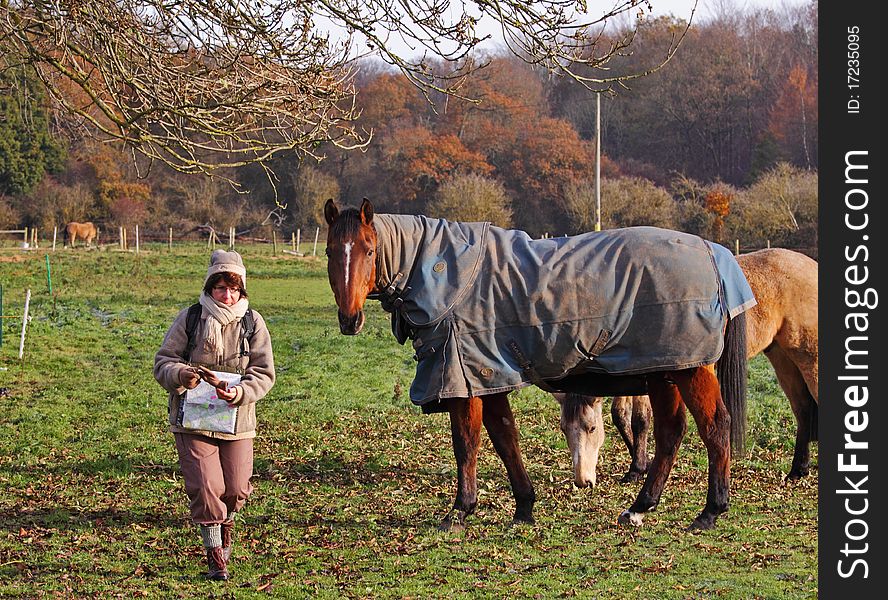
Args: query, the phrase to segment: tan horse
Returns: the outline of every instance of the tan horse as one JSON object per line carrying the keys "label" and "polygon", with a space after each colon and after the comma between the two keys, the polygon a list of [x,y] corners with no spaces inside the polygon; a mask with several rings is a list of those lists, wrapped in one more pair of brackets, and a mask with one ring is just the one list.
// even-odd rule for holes
{"label": "tan horse", "polygon": [[[749,359],[763,351],[774,368],[778,381],[788,398],[797,423],[794,457],[787,479],[797,479],[809,474],[809,443],[817,439],[818,394],[818,356],[817,289],[818,267],[816,261],[802,254],[784,249],[769,249],[738,256],[738,261],[759,303],[747,313],[747,354]],[[594,485],[598,454],[604,438],[601,405],[603,398],[571,394],[554,394],[561,406],[561,425],[571,451],[575,483],[581,487]],[[632,458],[630,469],[623,478],[624,482],[642,480],[648,465],[646,443],[652,417],[649,399],[645,396],[622,396],[613,398],[611,411],[614,423],[624,440]]]}
{"label": "tan horse", "polygon": [[78,237],[85,241],[88,248],[92,242],[97,236],[97,227],[91,222],[80,223],[72,221],[68,223],[65,229],[65,245],[69,244],[73,248]]}

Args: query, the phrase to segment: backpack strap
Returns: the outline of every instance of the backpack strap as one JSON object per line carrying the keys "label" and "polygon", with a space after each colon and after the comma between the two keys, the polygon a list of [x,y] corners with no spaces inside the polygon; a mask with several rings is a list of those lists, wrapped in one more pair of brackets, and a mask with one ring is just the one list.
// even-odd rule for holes
{"label": "backpack strap", "polygon": [[202,307],[198,302],[189,307],[186,319],[186,327],[187,343],[183,356],[185,362],[189,362],[191,358],[191,354],[196,345],[195,334],[200,317]]}
{"label": "backpack strap", "polygon": [[250,354],[246,349],[246,341],[251,340],[255,329],[255,319],[252,309],[248,309],[241,320],[241,336],[240,340],[241,356],[249,356]]}

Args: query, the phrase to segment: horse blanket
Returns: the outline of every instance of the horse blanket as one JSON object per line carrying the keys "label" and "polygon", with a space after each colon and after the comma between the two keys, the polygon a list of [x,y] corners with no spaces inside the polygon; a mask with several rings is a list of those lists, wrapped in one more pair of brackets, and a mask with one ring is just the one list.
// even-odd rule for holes
{"label": "horse blanket", "polygon": [[392,330],[400,344],[411,338],[418,366],[410,391],[411,401],[421,406],[451,397],[468,397],[513,390],[540,381],[554,381],[577,374],[640,375],[655,371],[682,369],[714,363],[721,355],[726,322],[757,303],[743,273],[729,250],[690,234],[650,227],[632,227],[536,241],[522,231],[501,229],[488,223],[460,223],[420,216],[376,214],[373,221],[377,234],[377,283],[383,308],[392,313]]}

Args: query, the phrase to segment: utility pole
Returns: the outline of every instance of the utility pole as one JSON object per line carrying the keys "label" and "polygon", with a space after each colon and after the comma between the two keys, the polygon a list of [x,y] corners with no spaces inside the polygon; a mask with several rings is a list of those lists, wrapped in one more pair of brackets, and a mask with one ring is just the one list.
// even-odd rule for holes
{"label": "utility pole", "polygon": [[601,141],[600,126],[600,92],[596,92],[596,100],[595,141],[595,231],[601,231],[601,209],[600,186]]}

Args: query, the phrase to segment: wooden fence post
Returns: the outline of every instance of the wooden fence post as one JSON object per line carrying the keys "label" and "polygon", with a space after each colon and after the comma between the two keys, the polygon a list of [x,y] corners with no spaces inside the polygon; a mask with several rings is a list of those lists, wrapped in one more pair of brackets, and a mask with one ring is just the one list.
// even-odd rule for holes
{"label": "wooden fence post", "polygon": [[56,249],[57,233],[58,227],[56,226],[55,225],[53,234],[52,251],[54,252]]}
{"label": "wooden fence post", "polygon": [[140,249],[140,245],[139,226],[135,224],[135,253],[139,255]]}
{"label": "wooden fence post", "polygon": [[168,235],[168,248],[170,252],[172,249],[172,240],[173,232],[172,227],[169,227]]}
{"label": "wooden fence post", "polygon": [[316,234],[314,240],[313,252],[313,256],[316,256],[317,245],[319,232],[319,228],[316,228]]}
{"label": "wooden fence post", "polygon": [[272,229],[273,247],[273,256],[276,256],[277,250],[276,232]]}

